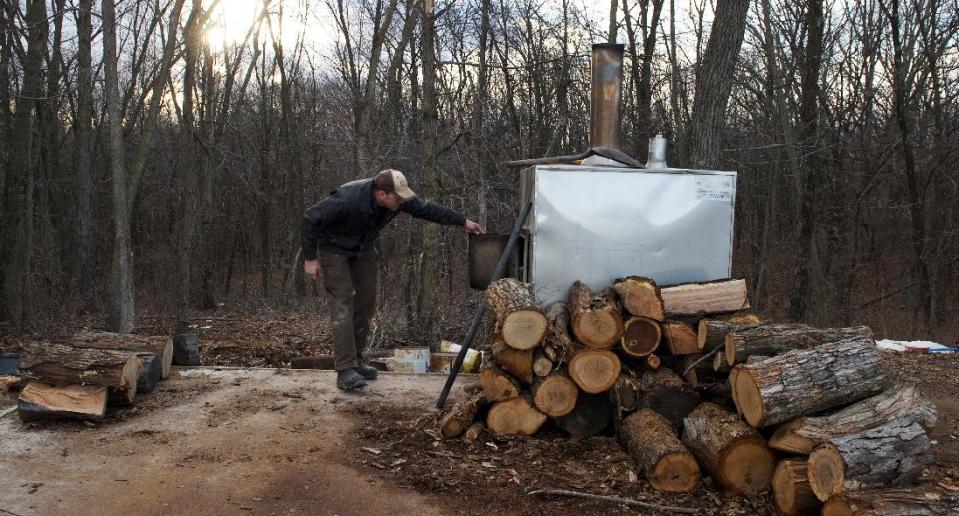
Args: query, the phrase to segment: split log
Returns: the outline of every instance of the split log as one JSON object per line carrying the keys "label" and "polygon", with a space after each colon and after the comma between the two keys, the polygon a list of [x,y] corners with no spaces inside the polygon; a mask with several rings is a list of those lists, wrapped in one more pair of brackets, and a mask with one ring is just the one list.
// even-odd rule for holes
{"label": "split log", "polygon": [[570,414],[554,419],[558,427],[574,437],[579,437],[583,438],[598,435],[608,427],[613,418],[615,409],[604,394],[593,394],[579,393],[576,405]]}
{"label": "split log", "polygon": [[775,356],[796,349],[809,349],[824,343],[856,339],[873,339],[872,331],[866,326],[822,329],[801,325],[783,324],[771,324],[751,327],[743,330],[730,332],[725,336],[724,351],[727,361],[730,366],[743,362],[749,355]]}
{"label": "split log", "polygon": [[745,424],[735,413],[731,413],[712,403],[702,403],[685,418],[682,442],[711,474],[714,479],[731,491],[748,496],[754,496],[769,489],[770,481],[775,465],[775,459],[764,438],[754,429]]}
{"label": "split log", "polygon": [[164,379],[168,377],[173,359],[173,338],[169,336],[147,336],[107,332],[81,331],[74,334],[67,343],[76,347],[133,351],[150,351],[160,357],[161,375]]}
{"label": "split log", "polygon": [[783,459],[777,464],[772,477],[773,500],[778,513],[787,516],[808,516],[819,515],[822,504],[812,491],[807,478],[807,461],[803,459]]}
{"label": "split log", "polygon": [[648,409],[643,409],[627,417],[622,424],[620,436],[624,446],[654,488],[660,491],[673,492],[691,492],[700,481],[700,472],[698,464],[676,435],[672,426],[660,414]]}
{"label": "split log", "polygon": [[708,352],[718,347],[725,347],[726,335],[732,332],[741,331],[755,326],[758,324],[746,323],[737,323],[713,319],[701,319],[698,324],[697,343],[700,350],[704,352]]}
{"label": "split log", "polygon": [[662,288],[660,291],[668,317],[697,316],[745,310],[750,307],[745,280],[739,279],[731,279],[705,283],[691,283]]}
{"label": "split log", "polygon": [[651,354],[646,357],[646,363],[647,367],[651,370],[658,370],[661,364],[661,359],[656,354]]}
{"label": "split log", "polygon": [[463,433],[474,421],[478,412],[482,406],[486,404],[486,400],[482,393],[478,393],[454,405],[448,413],[441,419],[440,426],[441,432],[444,437],[451,438],[456,437]]}
{"label": "split log", "polygon": [[565,303],[558,301],[549,305],[545,311],[548,323],[547,335],[544,341],[544,349],[551,349],[554,356],[549,357],[552,362],[557,366],[565,362],[568,356],[570,356],[576,351],[578,347],[573,341],[569,334],[569,314]]}
{"label": "split log", "polygon": [[491,402],[497,402],[507,400],[518,396],[522,391],[518,381],[487,359],[480,371],[479,376],[479,381],[483,388],[483,392],[487,400]]}
{"label": "split log", "polygon": [[937,516],[951,514],[959,514],[959,493],[948,490],[938,485],[923,485],[909,488],[893,488],[844,493],[831,497],[824,505],[822,509],[823,516]]}
{"label": "split log", "polygon": [[640,376],[640,388],[642,392],[641,407],[650,409],[665,417],[675,429],[681,428],[684,418],[702,402],[698,393],[685,384],[677,374],[668,368],[662,368],[655,371],[645,372]]}
{"label": "split log", "polygon": [[494,341],[491,346],[491,350],[498,365],[504,370],[519,380],[528,384],[531,384],[533,380],[533,351],[528,349],[524,350],[515,349],[507,345],[501,340],[494,337]]}
{"label": "split log", "polygon": [[884,487],[900,486],[914,482],[921,476],[922,469],[932,462],[931,443],[924,429],[915,421],[905,424],[898,421],[893,421],[869,430],[832,439],[814,449],[808,459],[808,478],[812,489],[819,500],[826,501],[831,497],[845,492]]}
{"label": "split log", "polygon": [[745,310],[720,314],[712,314],[707,318],[710,320],[721,321],[734,324],[753,325],[761,324],[761,319],[753,312],[749,309]]}
{"label": "split log", "polygon": [[769,439],[769,446],[775,449],[792,453],[809,454],[817,446],[831,439],[850,434],[858,433],[894,421],[904,424],[914,421],[920,424],[927,432],[933,429],[937,420],[937,412],[934,404],[922,396],[914,385],[907,385],[892,388],[872,397],[863,400],[830,415],[818,417],[803,417],[793,420],[778,428]]}
{"label": "split log", "polygon": [[536,350],[532,356],[532,370],[534,375],[538,377],[547,377],[554,369],[554,362],[547,356],[543,350]]}
{"label": "split log", "polygon": [[698,336],[696,332],[690,324],[679,321],[667,321],[662,324],[662,328],[667,344],[668,348],[673,355],[682,355],[699,353]]}
{"label": "split log", "polygon": [[524,283],[512,278],[503,278],[492,283],[488,286],[484,294],[484,300],[495,322],[495,332],[503,342],[514,349],[523,350],[531,349],[540,345],[545,338],[547,322],[544,312],[538,307],[532,292],[531,285]]}
{"label": "split log", "polygon": [[760,427],[778,424],[794,418],[851,403],[879,393],[885,387],[875,343],[870,337],[824,344],[809,350],[796,350],[752,364],[743,364],[736,366],[735,382],[732,386],[738,410],[751,426]]}
{"label": "split log", "polygon": [[534,408],[527,398],[522,396],[494,403],[487,414],[486,425],[491,432],[497,435],[534,435],[547,420],[547,416]]}
{"label": "split log", "polygon": [[562,417],[573,411],[579,394],[579,390],[574,382],[564,372],[560,371],[543,378],[537,378],[534,382],[531,390],[534,404],[539,411],[551,417]]}
{"label": "split log", "polygon": [[127,351],[137,357],[140,363],[140,372],[137,379],[136,391],[139,393],[146,393],[151,392],[162,379],[162,364],[161,357],[150,351]]}
{"label": "split log", "polygon": [[27,422],[44,419],[52,419],[65,418],[98,421],[103,419],[106,411],[108,391],[108,387],[97,385],[70,385],[62,387],[57,387],[34,380],[28,382],[20,394],[17,405],[19,415],[22,421]]}
{"label": "split log", "polygon": [[624,353],[629,356],[634,357],[644,357],[653,353],[659,346],[662,339],[662,330],[658,322],[650,318],[637,316],[628,320],[624,326],[624,331],[621,341],[621,346]]}
{"label": "split log", "polygon": [[621,371],[621,362],[616,354],[608,350],[590,349],[585,349],[573,355],[568,364],[568,373],[572,380],[585,392],[592,394],[606,392],[616,383]]}
{"label": "split log", "polygon": [[27,376],[55,386],[76,385],[97,385],[104,386],[123,393],[132,402],[136,392],[141,365],[137,357],[128,352],[99,349],[77,348],[68,345],[40,342],[22,343],[19,369]]}
{"label": "split log", "polygon": [[472,424],[463,434],[463,439],[469,442],[473,442],[479,439],[483,432],[485,428],[481,421],[477,421]]}
{"label": "split log", "polygon": [[623,321],[616,303],[613,292],[608,290],[596,295],[582,282],[577,281],[570,287],[567,306],[570,314],[572,332],[579,342],[596,349],[607,349],[613,347],[621,338],[623,334]]}
{"label": "split log", "polygon": [[625,310],[633,316],[651,319],[657,321],[665,321],[665,310],[660,290],[655,281],[646,277],[630,276],[625,278],[617,279],[611,287],[618,295]]}

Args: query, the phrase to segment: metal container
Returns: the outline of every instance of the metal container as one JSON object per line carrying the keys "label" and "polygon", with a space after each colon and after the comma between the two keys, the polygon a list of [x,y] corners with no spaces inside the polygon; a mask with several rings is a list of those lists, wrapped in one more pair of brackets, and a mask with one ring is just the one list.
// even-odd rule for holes
{"label": "metal container", "polygon": [[423,373],[427,372],[430,361],[430,351],[428,347],[402,347],[394,350],[394,360],[397,366],[397,371],[416,373]]}
{"label": "metal container", "polygon": [[533,201],[534,209],[526,224],[526,263],[521,277],[533,284],[537,300],[543,305],[565,298],[572,281],[581,280],[597,291],[608,287],[615,279],[630,275],[649,276],[661,284],[721,279],[730,276],[731,265],[736,172],[671,169],[652,170],[574,165],[537,165],[521,171],[523,203]]}
{"label": "metal container", "polygon": [[470,234],[468,238],[468,274],[470,286],[475,289],[484,290],[488,285],[508,242],[509,235],[489,234],[476,235]]}

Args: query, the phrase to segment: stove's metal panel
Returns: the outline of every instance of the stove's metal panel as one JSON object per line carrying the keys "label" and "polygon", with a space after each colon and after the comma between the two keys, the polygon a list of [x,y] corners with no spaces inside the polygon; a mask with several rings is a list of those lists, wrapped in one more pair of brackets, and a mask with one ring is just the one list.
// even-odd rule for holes
{"label": "stove's metal panel", "polygon": [[566,165],[546,165],[527,168],[522,173],[521,198],[534,201],[533,213],[528,221],[526,280],[533,282],[538,301],[545,304],[565,298],[570,283],[579,280],[598,290],[608,287],[614,279],[629,275],[649,276],[661,284],[729,278],[731,270],[733,223],[736,173],[672,169],[648,170]]}

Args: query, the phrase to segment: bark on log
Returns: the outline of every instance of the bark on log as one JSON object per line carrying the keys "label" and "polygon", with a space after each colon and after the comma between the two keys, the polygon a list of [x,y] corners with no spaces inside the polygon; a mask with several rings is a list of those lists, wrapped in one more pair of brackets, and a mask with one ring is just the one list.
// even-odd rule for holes
{"label": "bark on log", "polygon": [[708,317],[709,320],[721,321],[735,324],[752,325],[757,325],[762,323],[761,319],[755,313],[750,310],[744,310],[740,311],[721,314],[713,314]]}
{"label": "bark on log", "polygon": [[533,374],[537,377],[545,377],[551,374],[554,370],[554,362],[541,350],[536,350],[532,356],[532,368]]}
{"label": "bark on log", "polygon": [[542,344],[546,334],[547,321],[544,313],[538,306],[533,295],[530,285],[511,278],[503,278],[492,283],[488,286],[484,294],[484,299],[495,322],[495,332],[501,340],[514,349],[525,350],[534,348]]}
{"label": "bark on log", "polygon": [[590,349],[585,349],[573,355],[568,364],[568,374],[580,389],[587,393],[594,394],[605,392],[615,384],[622,368],[620,360],[616,354],[608,350]]}
{"label": "bark on log", "polygon": [[932,463],[931,443],[924,429],[914,421],[904,424],[898,421],[893,421],[872,429],[832,439],[814,449],[808,459],[808,476],[811,487],[817,498],[823,501],[845,492],[875,488],[900,486],[914,482],[921,476],[922,468]]}
{"label": "bark on log", "polygon": [[611,287],[618,295],[625,310],[633,316],[651,319],[657,321],[665,321],[665,310],[660,290],[655,281],[646,277],[630,276],[625,278],[617,279]]}
{"label": "bark on log", "polygon": [[446,415],[441,419],[440,426],[441,432],[445,437],[450,438],[457,437],[473,424],[478,412],[486,403],[485,397],[482,393],[478,393],[471,396],[463,401],[456,403]]}
{"label": "bark on log", "polygon": [[822,504],[812,491],[807,478],[807,463],[806,458],[800,459],[786,459],[779,461],[773,473],[772,482],[773,500],[778,513],[787,516],[810,516],[819,515]]}
{"label": "bark on log", "polygon": [[140,372],[138,376],[136,391],[139,393],[146,393],[151,392],[162,379],[162,366],[161,357],[155,353],[150,351],[128,351],[132,354],[140,361]]}
{"label": "bark on log", "polygon": [[620,434],[624,446],[654,488],[660,491],[673,492],[691,492],[700,481],[700,470],[696,461],[683,445],[675,433],[672,425],[659,414],[649,409],[642,409],[629,416],[623,421]]}
{"label": "bark on log", "polygon": [[548,323],[546,339],[544,341],[544,349],[551,348],[555,356],[551,356],[550,359],[557,367],[564,363],[579,347],[575,344],[570,336],[569,320],[569,316],[566,304],[558,301],[551,304],[546,308],[546,315]]}
{"label": "bark on log", "polygon": [[554,419],[558,427],[574,437],[590,437],[602,433],[609,425],[613,418],[614,408],[605,394],[593,394],[579,393],[576,405],[570,414]]}
{"label": "bark on log", "polygon": [[[740,369],[734,367],[729,370],[729,375],[726,382],[729,387],[730,397],[734,404],[738,414],[742,417],[742,413],[736,401],[736,393],[735,389],[736,379]],[[770,357],[760,355],[755,355],[748,357],[745,363],[746,365],[755,364]]]}
{"label": "bark on log", "polygon": [[627,372],[623,372],[618,379],[616,383],[608,392],[610,402],[616,407],[619,414],[624,412],[629,413],[639,409],[643,394],[641,388],[640,379]]}
{"label": "bark on log", "polygon": [[691,365],[696,364],[684,376],[685,381],[691,386],[695,388],[699,388],[720,382],[725,382],[726,376],[715,371],[711,362],[708,359],[695,363],[702,358],[701,354],[683,355],[680,360],[677,361],[675,366],[678,373],[685,371]]}
{"label": "bark on log", "polygon": [[770,447],[783,451],[800,454],[809,454],[817,446],[831,439],[845,435],[857,433],[894,421],[898,421],[904,424],[913,421],[919,423],[927,432],[933,429],[937,420],[937,412],[934,404],[922,396],[914,385],[892,387],[877,395],[863,400],[832,414],[818,417],[803,417],[793,420],[778,428],[769,440]]}
{"label": "bark on log", "polygon": [[734,413],[729,412],[712,403],[702,403],[684,419],[683,443],[712,475],[714,479],[731,491],[748,496],[754,496],[769,489],[770,481],[775,465],[775,458],[767,446],[766,441],[757,431],[747,425]]}
{"label": "bark on log", "polygon": [[533,381],[533,350],[521,350],[515,349],[507,345],[501,340],[494,338],[491,348],[496,363],[504,370],[519,380],[530,385]]}
{"label": "bark on log", "polygon": [[173,338],[169,336],[147,336],[106,332],[81,331],[74,334],[67,343],[76,347],[133,351],[150,351],[157,355],[160,359],[162,379],[168,378],[173,358]]}
{"label": "bark on log", "polygon": [[473,442],[479,439],[483,432],[485,428],[484,424],[480,420],[472,424],[463,434],[463,439],[469,442]]}
{"label": "bark on log", "polygon": [[697,341],[699,349],[703,352],[707,352],[711,351],[717,347],[724,347],[727,334],[737,331],[741,331],[755,326],[758,324],[744,323],[737,323],[713,319],[701,319],[698,324]]}
{"label": "bark on log", "polygon": [[755,427],[763,427],[778,424],[797,417],[847,404],[877,394],[884,389],[884,381],[875,344],[870,337],[824,344],[809,350],[796,350],[752,364],[743,364],[736,366],[735,382],[732,386],[737,407],[749,424]]}
{"label": "bark on log", "polygon": [[690,324],[679,321],[667,321],[662,324],[662,328],[668,348],[671,354],[676,355],[682,355],[699,353],[698,336],[696,332]]}
{"label": "bark on log", "polygon": [[699,316],[744,310],[750,308],[745,280],[737,279],[732,279],[706,283],[692,283],[663,288],[660,291],[664,304],[667,317]]}
{"label": "bark on log", "polygon": [[522,396],[494,403],[487,414],[486,423],[487,428],[496,435],[533,435],[540,429],[547,419],[546,415],[535,409],[527,398]]}
{"label": "bark on log", "polygon": [[728,333],[725,338],[724,351],[727,361],[730,366],[743,362],[749,355],[775,356],[796,349],[809,349],[824,343],[855,339],[873,339],[872,331],[866,326],[822,329],[800,325],[778,324],[756,326],[742,330]]}
{"label": "bark on log", "polygon": [[62,387],[57,387],[34,380],[28,382],[20,394],[18,401],[18,412],[22,421],[27,422],[45,419],[54,419],[65,418],[98,421],[103,419],[106,411],[108,388],[104,386],[94,385],[70,385]]}
{"label": "bark on log", "polygon": [[650,355],[659,347],[663,333],[659,323],[651,318],[637,316],[628,320],[624,326],[624,331],[621,341],[621,346],[624,353],[629,356],[634,357],[644,357]]}
{"label": "bark on log", "polygon": [[686,385],[676,373],[667,368],[662,368],[655,371],[645,372],[640,376],[640,388],[642,392],[641,407],[650,409],[664,416],[674,428],[678,429],[682,427],[683,419],[702,402],[699,394]]}
{"label": "bark on log", "polygon": [[570,287],[567,305],[570,315],[572,331],[578,341],[587,346],[597,349],[608,349],[614,346],[621,338],[623,334],[623,321],[613,293],[610,289],[599,294],[595,294],[582,282],[577,281]]}
{"label": "bark on log", "polygon": [[909,488],[893,488],[845,493],[831,497],[823,506],[822,511],[823,516],[937,516],[951,514],[959,514],[959,493],[949,490],[937,485],[923,485]]}
{"label": "bark on log", "polygon": [[519,396],[522,390],[518,381],[487,359],[484,362],[479,374],[479,381],[483,388],[483,392],[487,400],[491,402],[497,402],[507,400]]}
{"label": "bark on log", "polygon": [[538,378],[534,381],[531,391],[535,407],[541,412],[551,417],[562,417],[573,411],[579,394],[579,390],[576,385],[565,372],[559,371],[544,378]]}
{"label": "bark on log", "polygon": [[131,402],[134,398],[141,366],[138,358],[129,352],[96,349],[78,348],[66,345],[42,342],[29,342],[22,344],[19,368],[25,375],[55,386],[76,385],[98,385],[107,387],[123,393]]}

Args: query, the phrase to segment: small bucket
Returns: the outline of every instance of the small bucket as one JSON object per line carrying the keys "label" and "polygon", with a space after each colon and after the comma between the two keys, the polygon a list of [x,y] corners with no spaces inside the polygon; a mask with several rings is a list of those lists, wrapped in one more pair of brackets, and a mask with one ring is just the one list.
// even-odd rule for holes
{"label": "small bucket", "polygon": [[[394,360],[400,371],[408,371],[412,373],[424,373],[428,370],[430,359],[430,351],[428,347],[402,347],[394,350]],[[408,370],[406,365],[408,363]]]}

